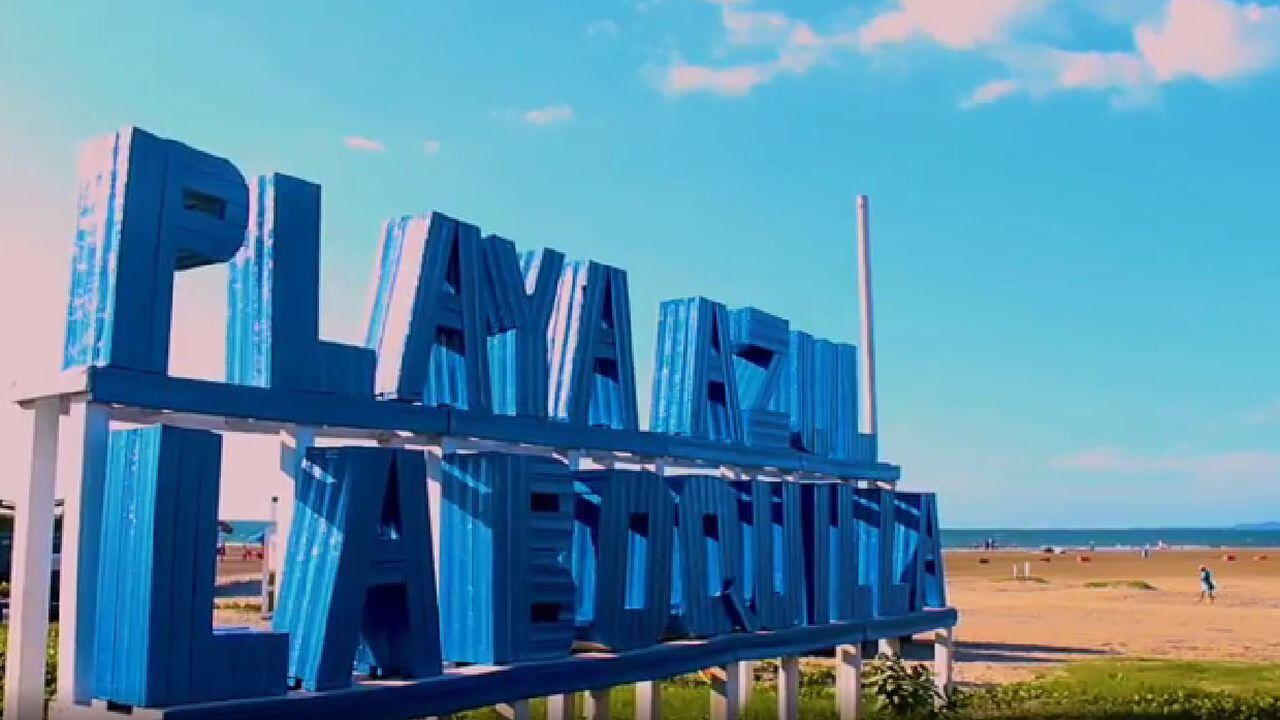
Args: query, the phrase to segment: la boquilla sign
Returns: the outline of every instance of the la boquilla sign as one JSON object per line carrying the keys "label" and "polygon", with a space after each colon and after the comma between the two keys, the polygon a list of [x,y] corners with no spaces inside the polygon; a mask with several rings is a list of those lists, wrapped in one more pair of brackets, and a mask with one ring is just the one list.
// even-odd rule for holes
{"label": "la boquilla sign", "polygon": [[[797,655],[952,627],[957,616],[946,604],[936,502],[931,494],[898,491],[899,468],[879,461],[875,434],[859,432],[857,349],[812,336],[757,308],[730,309],[705,297],[665,301],[660,308],[648,430],[640,430],[626,272],[545,249],[521,254],[512,242],[440,213],[394,219],[383,226],[363,346],[339,344],[318,337],[320,187],[283,174],[247,178],[229,161],[132,127],[89,142],[82,155],[62,374],[56,386],[26,391],[21,402],[36,411],[29,507],[52,513],[54,472],[68,473],[56,713],[128,713],[170,718],[415,718],[498,704],[520,716],[533,698],[642,683],[646,716],[656,718],[655,680],[707,668],[732,668],[742,661]],[[223,436],[232,433],[278,434],[284,451],[281,468],[292,480],[291,520],[277,538],[278,596],[270,630],[214,628],[211,615]],[[168,376],[174,273],[215,263],[229,266],[225,383]],[[32,656],[47,617],[43,584],[16,602],[6,702],[24,713],[36,705]],[[39,543],[48,544],[46,523],[40,517],[19,527],[17,582],[42,584]],[[736,713],[736,691],[720,686],[719,716]]]}

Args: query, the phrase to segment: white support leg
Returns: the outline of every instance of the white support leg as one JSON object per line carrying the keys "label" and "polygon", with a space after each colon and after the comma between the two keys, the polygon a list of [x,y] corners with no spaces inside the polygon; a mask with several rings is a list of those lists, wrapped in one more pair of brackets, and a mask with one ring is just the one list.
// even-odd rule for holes
{"label": "white support leg", "polygon": [[944,628],[936,631],[934,642],[934,669],[935,683],[941,699],[949,697],[953,684],[954,656],[954,628]]}
{"label": "white support leg", "polygon": [[62,536],[60,552],[59,629],[56,705],[68,709],[73,703],[88,704],[92,694],[93,661],[92,652],[79,653],[78,648],[91,646],[94,617],[96,613],[98,559],[103,487],[105,483],[110,413],[107,407],[72,401],[68,419],[61,428],[58,469],[58,487],[64,498]]}
{"label": "white support leg", "polygon": [[860,643],[840,646],[836,648],[836,696],[840,720],[857,720],[861,711],[862,689],[862,667],[863,655]]}
{"label": "white support leg", "polygon": [[741,673],[741,664],[737,662],[711,669],[712,684],[711,701],[711,720],[737,720],[741,709],[739,704],[740,692],[740,686],[743,681]]}
{"label": "white support leg", "polygon": [[901,639],[894,637],[892,638],[883,638],[878,641],[878,653],[892,657],[901,657]]}
{"label": "white support leg", "polygon": [[754,688],[756,662],[752,661],[741,661],[738,663],[740,675],[742,681],[739,686],[738,705],[740,709],[748,706],[750,702]]}
{"label": "white support leg", "polygon": [[661,720],[661,688],[660,681],[653,680],[635,683],[635,720]]}
{"label": "white support leg", "polygon": [[780,659],[777,681],[778,720],[798,720],[799,714],[801,669],[798,656],[785,656]]}
{"label": "white support leg", "polygon": [[609,720],[610,716],[610,704],[611,688],[589,690],[586,696],[585,713],[587,720]]}
{"label": "white support leg", "polygon": [[506,703],[495,706],[495,710],[500,716],[506,720],[530,720],[530,706],[528,700],[518,700],[510,703]]}
{"label": "white support leg", "polygon": [[55,397],[39,400],[34,406],[29,475],[25,483],[20,483],[15,501],[9,630],[5,672],[4,716],[8,718],[40,718],[44,710],[44,685],[52,561],[54,511],[58,439],[61,400]]}
{"label": "white support leg", "polygon": [[566,693],[546,697],[546,712],[547,720],[577,720],[577,693]]}

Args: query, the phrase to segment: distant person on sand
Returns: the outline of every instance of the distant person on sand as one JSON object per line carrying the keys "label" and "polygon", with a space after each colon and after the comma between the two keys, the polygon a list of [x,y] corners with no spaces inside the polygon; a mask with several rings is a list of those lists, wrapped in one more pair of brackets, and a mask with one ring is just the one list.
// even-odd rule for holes
{"label": "distant person on sand", "polygon": [[1207,598],[1210,604],[1214,604],[1216,586],[1213,580],[1212,574],[1207,566],[1203,565],[1199,567],[1201,591],[1197,602],[1202,602]]}

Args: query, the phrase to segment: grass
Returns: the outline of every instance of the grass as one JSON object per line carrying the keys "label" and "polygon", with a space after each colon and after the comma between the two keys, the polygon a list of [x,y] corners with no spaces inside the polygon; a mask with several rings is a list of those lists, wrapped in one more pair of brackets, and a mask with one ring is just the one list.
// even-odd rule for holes
{"label": "grass", "polygon": [[[946,713],[918,716],[921,720],[1205,720],[1280,720],[1280,663],[1138,660],[1098,660],[1073,663],[1033,681],[962,691]],[[704,676],[690,675],[662,682],[662,716],[674,720],[692,720],[709,717],[710,690]],[[838,718],[833,691],[833,673],[830,664],[806,663],[802,682],[800,717],[822,720]],[[776,717],[775,664],[758,664],[756,689],[741,716],[747,720],[759,720]],[[633,717],[633,693],[625,687],[611,694],[611,714],[615,717]],[[884,720],[897,717],[878,707],[874,697],[867,697],[865,719]],[[485,720],[501,717],[490,708],[454,715],[461,720]],[[7,640],[7,628],[0,625],[0,680],[3,676],[3,649]],[[533,700],[532,717],[545,717],[545,701]],[[56,652],[56,625],[51,630],[49,648],[50,660]],[[46,678],[51,691],[52,675]]]}
{"label": "grass", "polygon": [[[960,695],[955,707],[945,713],[920,716],[926,720],[1189,720],[1280,720],[1280,664],[1135,660],[1102,660],[1073,663],[1038,680],[995,687],[967,690]],[[682,720],[709,717],[709,689],[698,681],[685,678],[662,684],[663,718]],[[808,673],[802,686],[800,716],[804,718],[837,718],[831,679],[818,672],[821,682],[809,683]],[[771,681],[760,682],[742,716],[751,720],[776,717],[776,691]],[[632,693],[623,687],[611,695],[611,712],[613,717],[632,717]],[[876,706],[875,698],[867,697],[865,719],[886,720],[897,717]],[[487,708],[454,716],[468,720],[492,720],[501,716]],[[534,700],[531,716],[546,716],[542,700]]]}
{"label": "grass", "polygon": [[1280,696],[1280,664],[1268,664],[1216,661],[1112,660],[1073,663],[1065,667],[1058,675],[1046,680],[1069,686],[1087,687],[1096,692],[1119,694],[1130,692],[1136,687],[1164,690],[1179,689],[1246,694],[1253,693]]}
{"label": "grass", "polygon": [[1084,588],[1095,589],[1114,589],[1129,590],[1152,591],[1159,589],[1150,583],[1143,580],[1104,580],[1102,581],[1089,581],[1084,584]]}

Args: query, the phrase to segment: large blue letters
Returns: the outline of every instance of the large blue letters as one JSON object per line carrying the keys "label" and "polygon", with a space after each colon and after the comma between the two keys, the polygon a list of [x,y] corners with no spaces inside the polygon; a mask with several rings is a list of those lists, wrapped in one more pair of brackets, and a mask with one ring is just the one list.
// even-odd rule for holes
{"label": "large blue letters", "polygon": [[212,432],[163,426],[111,431],[107,474],[103,497],[97,608],[92,646],[78,648],[78,652],[94,652],[94,696],[126,705],[151,706],[284,694],[285,690],[286,635],[273,633],[213,630],[212,621],[221,438]]}

